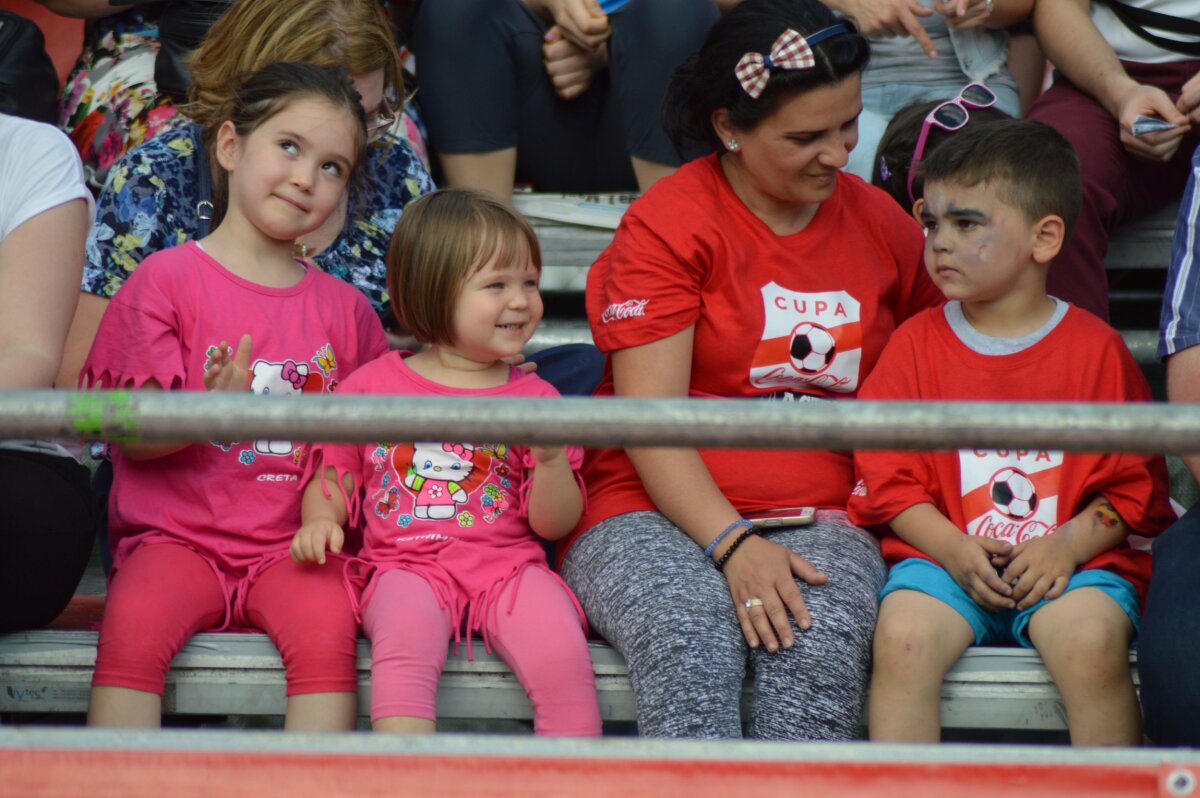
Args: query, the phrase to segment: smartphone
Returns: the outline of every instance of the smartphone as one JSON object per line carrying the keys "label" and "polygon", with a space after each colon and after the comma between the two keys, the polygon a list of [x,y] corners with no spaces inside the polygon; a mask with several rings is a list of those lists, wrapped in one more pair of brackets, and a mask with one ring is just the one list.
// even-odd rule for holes
{"label": "smartphone", "polygon": [[1135,119],[1131,129],[1134,136],[1141,136],[1151,132],[1173,129],[1176,125],[1160,118],[1146,115],[1138,115]]}
{"label": "smartphone", "polygon": [[814,507],[785,507],[763,512],[747,519],[755,528],[777,528],[808,525],[814,522],[816,511]]}

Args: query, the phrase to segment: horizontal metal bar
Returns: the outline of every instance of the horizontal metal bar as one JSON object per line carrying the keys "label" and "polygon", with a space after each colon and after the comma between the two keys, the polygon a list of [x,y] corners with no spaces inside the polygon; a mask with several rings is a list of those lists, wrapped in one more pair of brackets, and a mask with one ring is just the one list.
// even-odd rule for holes
{"label": "horizontal metal bar", "polygon": [[196,753],[278,752],[313,755],[392,756],[407,759],[418,757],[527,758],[547,759],[580,758],[626,761],[655,760],[691,763],[717,762],[756,763],[800,762],[873,765],[894,764],[937,766],[987,764],[1019,767],[1085,767],[1094,766],[1167,768],[1200,766],[1200,749],[1109,748],[1019,744],[991,745],[968,744],[922,745],[855,742],[834,743],[752,740],[724,740],[718,741],[607,737],[597,739],[465,734],[407,735],[260,731],[249,729],[148,729],[54,728],[28,726],[0,728],[0,752],[26,750],[157,752],[182,751]]}
{"label": "horizontal metal bar", "polygon": [[572,398],[550,400],[391,396],[322,396],[276,397],[195,392],[123,391],[104,392],[0,391],[0,438],[37,437],[162,441],[238,441],[259,438],[334,441],[460,440],[539,444],[572,443],[588,446],[695,446],[725,448],[872,449],[1048,448],[1079,451],[1200,452],[1200,405],[1119,404],[812,401],[790,402],[748,400]]}

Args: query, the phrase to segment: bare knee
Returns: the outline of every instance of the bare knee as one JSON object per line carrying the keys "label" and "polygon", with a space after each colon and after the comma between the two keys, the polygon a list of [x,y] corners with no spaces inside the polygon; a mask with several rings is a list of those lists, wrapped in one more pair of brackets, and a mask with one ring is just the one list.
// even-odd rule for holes
{"label": "bare knee", "polygon": [[1068,677],[1077,681],[1107,683],[1115,676],[1128,675],[1128,651],[1132,629],[1126,619],[1109,616],[1077,617],[1053,630],[1044,630],[1035,642],[1047,665],[1057,672],[1056,678]]}
{"label": "bare knee", "polygon": [[934,666],[946,660],[945,642],[936,625],[931,619],[909,613],[888,613],[880,617],[876,627],[873,645],[874,669],[896,675],[923,676],[940,681],[945,672],[936,672]]}

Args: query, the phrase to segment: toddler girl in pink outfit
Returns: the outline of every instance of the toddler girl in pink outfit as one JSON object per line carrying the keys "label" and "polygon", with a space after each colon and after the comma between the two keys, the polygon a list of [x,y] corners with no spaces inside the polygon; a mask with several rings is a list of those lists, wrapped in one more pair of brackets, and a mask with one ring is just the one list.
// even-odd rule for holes
{"label": "toddler girl in pink outfit", "polygon": [[[80,381],[107,388],[244,391],[278,396],[329,392],[359,365],[388,351],[383,327],[359,290],[294,258],[295,240],[319,229],[338,206],[366,143],[365,117],[358,94],[344,72],[303,64],[273,64],[249,76],[239,87],[209,153],[222,170],[212,235],[152,255],[138,266],[108,306]],[[108,510],[114,548],[114,567],[101,630],[88,719],[94,725],[151,726],[159,724],[164,678],[174,654],[197,631],[235,627],[263,629],[278,646],[286,669],[288,702],[285,727],[307,729],[352,728],[356,721],[357,624],[339,575],[289,560],[288,548],[298,522],[303,455],[287,440],[179,444],[125,443],[113,447],[114,485]],[[241,337],[235,355],[226,342]]]}
{"label": "toddler girl in pink outfit", "polygon": [[[344,568],[351,596],[362,590],[361,617],[365,633],[372,641],[371,718],[376,731],[427,732],[435,730],[437,683],[447,658],[449,640],[476,633],[508,663],[531,698],[538,735],[598,735],[601,725],[582,611],[570,590],[548,566],[540,539],[555,540],[570,532],[581,516],[584,498],[578,475],[583,453],[576,447],[526,447],[495,440],[471,442],[396,442],[363,445],[323,444],[315,448],[303,501],[303,524],[292,541],[291,556],[299,563],[324,563],[328,552],[341,552],[347,523],[363,528],[363,551]],[[511,209],[475,191],[445,189],[411,203],[394,232],[388,255],[388,289],[399,319],[428,349],[417,354],[391,352],[363,367],[342,384],[338,393],[551,398],[559,395],[548,383],[505,362],[520,353],[543,316],[538,284],[541,264],[537,239],[527,223]]]}

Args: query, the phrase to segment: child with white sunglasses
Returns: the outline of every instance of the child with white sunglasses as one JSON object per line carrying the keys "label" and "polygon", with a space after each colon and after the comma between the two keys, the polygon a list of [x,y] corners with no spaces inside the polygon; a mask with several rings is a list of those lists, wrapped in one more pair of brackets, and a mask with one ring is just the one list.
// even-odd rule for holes
{"label": "child with white sunglasses", "polygon": [[948,101],[930,100],[916,101],[902,108],[891,120],[879,141],[871,177],[872,184],[885,190],[907,211],[921,195],[921,181],[916,169],[917,164],[940,143],[966,127],[1013,118],[989,101],[990,88],[983,84],[973,83],[963,88],[958,96]]}

